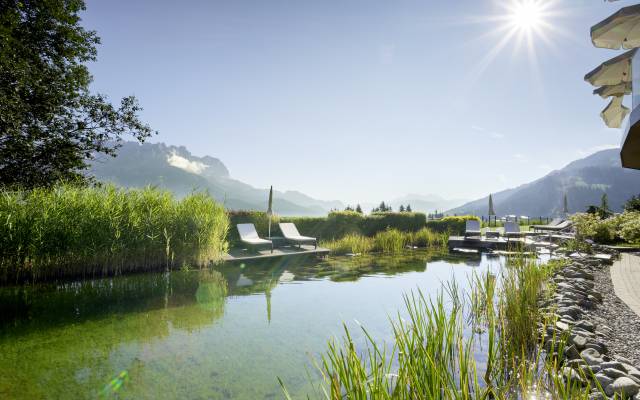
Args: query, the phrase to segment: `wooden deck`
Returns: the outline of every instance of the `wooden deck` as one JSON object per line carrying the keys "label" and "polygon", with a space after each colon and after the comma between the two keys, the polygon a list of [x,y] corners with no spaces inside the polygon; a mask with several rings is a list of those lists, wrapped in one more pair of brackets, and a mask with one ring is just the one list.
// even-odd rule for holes
{"label": "wooden deck", "polygon": [[450,250],[455,249],[466,249],[489,250],[494,250],[507,251],[522,246],[526,250],[535,250],[535,243],[530,238],[516,238],[510,239],[500,238],[472,237],[466,238],[463,236],[449,236],[448,246]]}
{"label": "wooden deck", "polygon": [[330,250],[328,249],[319,247],[315,248],[311,245],[303,245],[299,248],[296,246],[291,246],[275,248],[272,253],[270,249],[258,250],[232,249],[225,255],[224,260],[228,262],[243,261],[262,260],[281,257],[302,256],[324,256],[329,254]]}

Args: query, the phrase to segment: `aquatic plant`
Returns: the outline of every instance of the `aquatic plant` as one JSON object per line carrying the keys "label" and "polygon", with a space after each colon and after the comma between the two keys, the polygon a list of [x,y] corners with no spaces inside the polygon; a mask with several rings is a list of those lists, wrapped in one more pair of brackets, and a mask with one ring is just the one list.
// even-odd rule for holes
{"label": "aquatic plant", "polygon": [[448,233],[438,233],[426,228],[420,230],[411,234],[410,242],[413,246],[420,247],[446,247],[448,243]]}
{"label": "aquatic plant", "polygon": [[226,249],[225,237],[229,226],[228,218],[223,208],[206,193],[194,193],[178,201],[171,193],[154,188],[135,190],[118,189],[113,186],[95,187],[80,187],[69,185],[60,185],[53,188],[42,188],[26,191],[16,190],[0,192],[0,282],[36,280],[65,276],[85,276],[108,275],[162,268],[176,268],[184,264],[202,265],[219,260]]}
{"label": "aquatic plant", "polygon": [[395,229],[388,229],[378,233],[373,238],[375,250],[385,253],[398,253],[404,250],[410,242],[410,235]]}
{"label": "aquatic plant", "polygon": [[[324,379],[319,391],[326,399],[405,399],[409,398],[442,399],[507,399],[520,398],[587,399],[593,387],[580,385],[575,380],[567,379],[557,372],[559,359],[545,356],[556,351],[561,355],[565,338],[557,338],[549,352],[545,354],[540,343],[545,324],[556,321],[545,321],[537,307],[538,300],[550,294],[553,288],[545,284],[550,273],[557,265],[553,263],[541,267],[531,258],[520,257],[509,264],[499,278],[488,272],[472,279],[471,294],[461,294],[455,282],[446,286],[435,298],[427,298],[419,291],[405,296],[407,318],[398,317],[392,321],[394,340],[393,345],[377,343],[363,327],[365,346],[357,348],[347,327],[342,341],[330,340],[326,353],[319,359],[318,367]],[[463,334],[470,325],[482,325],[487,348],[480,348],[480,340],[474,335],[467,337]],[[482,350],[486,355],[486,362],[483,366],[476,363],[475,353]]]}
{"label": "aquatic plant", "polygon": [[370,252],[393,253],[397,253],[402,251],[408,246],[414,246],[424,248],[436,247],[439,248],[447,246],[448,235],[443,233],[436,233],[426,228],[424,228],[416,232],[403,232],[396,229],[388,229],[378,233],[374,237],[369,237],[359,234],[348,234],[340,239],[328,241],[323,241],[320,245],[331,250],[333,254],[365,254]]}
{"label": "aquatic plant", "polygon": [[362,254],[369,253],[374,247],[374,242],[373,238],[368,237],[358,234],[349,234],[340,239],[321,243],[321,246],[330,249],[333,254]]}

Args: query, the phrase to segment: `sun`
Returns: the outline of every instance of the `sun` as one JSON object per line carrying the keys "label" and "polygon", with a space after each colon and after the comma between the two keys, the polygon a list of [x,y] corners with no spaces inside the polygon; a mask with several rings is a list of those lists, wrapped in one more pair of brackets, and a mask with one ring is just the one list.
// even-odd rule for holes
{"label": "sun", "polygon": [[536,30],[541,28],[545,21],[544,19],[545,13],[545,6],[541,1],[531,0],[523,0],[519,1],[514,1],[509,10],[508,18],[510,25],[519,30]]}

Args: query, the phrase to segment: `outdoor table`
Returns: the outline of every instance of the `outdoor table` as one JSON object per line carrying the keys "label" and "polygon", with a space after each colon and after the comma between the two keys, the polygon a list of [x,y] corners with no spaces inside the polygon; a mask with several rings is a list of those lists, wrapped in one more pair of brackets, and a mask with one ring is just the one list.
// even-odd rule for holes
{"label": "outdoor table", "polygon": [[272,241],[273,245],[274,248],[281,247],[285,245],[286,244],[286,240],[284,237],[280,236],[268,236],[270,237],[266,237],[266,239]]}

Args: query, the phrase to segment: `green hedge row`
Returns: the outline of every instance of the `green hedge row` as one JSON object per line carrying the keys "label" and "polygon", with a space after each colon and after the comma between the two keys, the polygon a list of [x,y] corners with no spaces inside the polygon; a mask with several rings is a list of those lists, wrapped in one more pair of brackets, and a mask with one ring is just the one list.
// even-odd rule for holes
{"label": "green hedge row", "polygon": [[[356,212],[346,211],[332,212],[326,217],[283,217],[273,216],[271,231],[272,236],[281,236],[278,226],[279,222],[294,222],[302,235],[315,237],[324,240],[340,239],[348,234],[361,234],[367,236],[372,236],[381,231],[392,228],[408,232],[415,232],[425,227],[426,221],[426,215],[422,213],[375,213],[366,216]],[[267,236],[268,228],[268,218],[265,212],[249,211],[231,211],[229,215],[231,223],[228,238],[229,242],[233,245],[239,241],[236,225],[240,223],[254,223],[258,232],[261,237]]]}
{"label": "green hedge row", "polygon": [[431,220],[426,222],[426,227],[430,229],[435,232],[442,233],[448,233],[452,235],[460,235],[464,234],[467,220],[476,220],[480,221],[479,217],[471,216],[451,216],[436,220]]}

